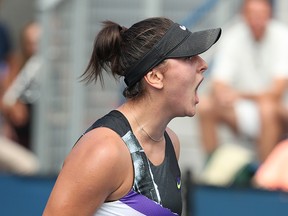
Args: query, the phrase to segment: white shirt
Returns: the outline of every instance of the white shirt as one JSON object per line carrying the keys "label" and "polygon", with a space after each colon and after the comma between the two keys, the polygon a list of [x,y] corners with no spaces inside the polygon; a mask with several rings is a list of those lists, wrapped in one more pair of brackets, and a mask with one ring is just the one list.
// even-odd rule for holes
{"label": "white shirt", "polygon": [[211,70],[212,80],[216,80],[225,82],[231,85],[236,89],[243,92],[257,93],[269,88],[274,78],[288,78],[288,28],[282,24],[275,21],[270,21],[264,37],[260,42],[256,42],[253,38],[251,33],[244,21],[240,19],[239,21],[227,30],[223,32],[222,38],[220,38],[215,57]]}

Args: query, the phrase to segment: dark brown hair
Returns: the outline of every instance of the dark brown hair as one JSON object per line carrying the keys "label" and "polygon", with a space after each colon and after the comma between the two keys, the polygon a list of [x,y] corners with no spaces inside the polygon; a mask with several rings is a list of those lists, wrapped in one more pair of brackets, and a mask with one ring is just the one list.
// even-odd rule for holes
{"label": "dark brown hair", "polygon": [[[103,22],[103,27],[96,37],[91,58],[85,71],[81,77],[88,83],[100,79],[102,86],[103,84],[103,69],[113,75],[116,79],[125,75],[127,70],[149,51],[161,38],[173,23],[171,20],[163,17],[156,17],[143,20],[133,25],[128,29],[127,29],[112,21],[107,21]],[[140,80],[138,83],[124,90],[123,95],[127,98],[133,98],[142,95],[144,90],[143,84]]]}

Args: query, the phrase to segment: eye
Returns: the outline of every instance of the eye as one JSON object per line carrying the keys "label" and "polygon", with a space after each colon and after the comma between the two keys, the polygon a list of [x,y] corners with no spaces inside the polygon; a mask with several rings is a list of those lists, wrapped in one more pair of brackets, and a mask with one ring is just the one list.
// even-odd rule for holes
{"label": "eye", "polygon": [[193,58],[193,56],[188,56],[190,57],[185,57],[184,60],[189,61],[191,61]]}

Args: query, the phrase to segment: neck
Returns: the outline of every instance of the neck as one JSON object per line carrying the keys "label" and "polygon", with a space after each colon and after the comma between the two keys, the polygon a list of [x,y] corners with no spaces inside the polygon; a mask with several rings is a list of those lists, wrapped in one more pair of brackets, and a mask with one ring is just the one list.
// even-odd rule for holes
{"label": "neck", "polygon": [[[121,111],[127,116],[130,123],[132,127],[137,128],[139,128],[134,131],[139,131],[142,137],[144,137],[149,140],[155,142],[160,142],[164,140],[164,133],[166,129],[167,125],[166,120],[160,120],[164,118],[160,116],[155,109],[143,105],[131,103],[130,104],[129,102],[118,108]],[[138,109],[143,106],[143,109]],[[154,117],[157,116],[157,118]]]}
{"label": "neck", "polygon": [[163,135],[159,138],[155,138],[150,135],[141,125],[138,121],[136,117],[132,114],[134,119],[141,131],[142,132],[151,140],[155,142],[161,142],[164,138],[164,132]]}

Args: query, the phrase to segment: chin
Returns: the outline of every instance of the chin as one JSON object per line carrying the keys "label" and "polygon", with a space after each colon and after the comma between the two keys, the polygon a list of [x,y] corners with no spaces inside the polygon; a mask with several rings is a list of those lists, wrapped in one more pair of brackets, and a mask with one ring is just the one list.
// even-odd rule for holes
{"label": "chin", "polygon": [[195,116],[196,112],[194,108],[193,110],[192,110],[188,112],[187,112],[185,116],[190,117],[191,117]]}

